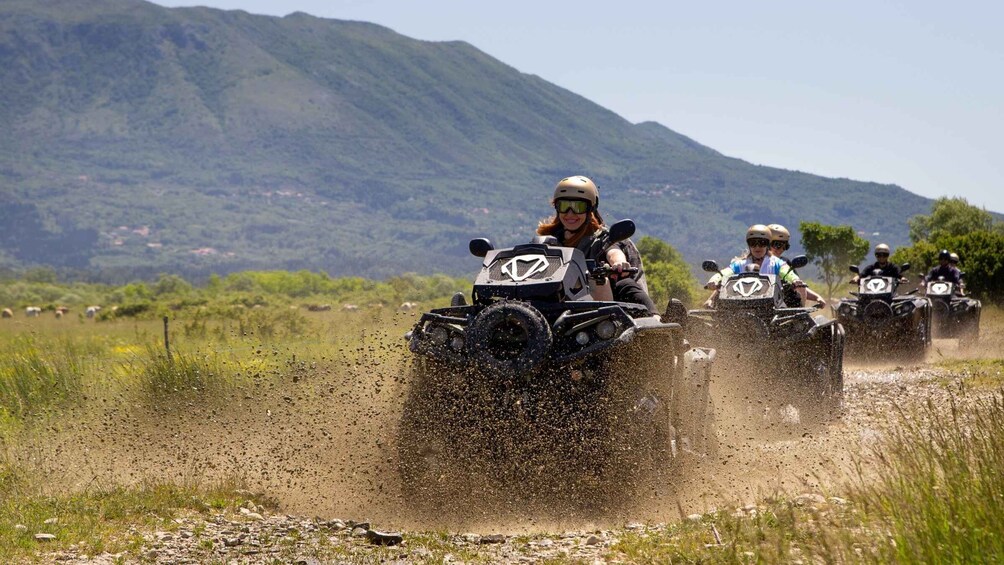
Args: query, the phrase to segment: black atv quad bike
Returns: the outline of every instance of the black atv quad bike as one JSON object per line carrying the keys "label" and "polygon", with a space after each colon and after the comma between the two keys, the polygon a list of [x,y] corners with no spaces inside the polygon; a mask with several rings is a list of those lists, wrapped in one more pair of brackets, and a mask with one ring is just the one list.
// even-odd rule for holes
{"label": "black atv quad bike", "polygon": [[[493,489],[505,500],[517,496],[573,501],[573,505],[608,507],[615,500],[630,499],[639,471],[667,472],[682,455],[703,457],[717,449],[709,387],[713,349],[691,348],[684,339],[685,307],[672,300],[663,321],[639,304],[595,301],[590,294],[590,282],[604,282],[612,274],[607,266],[591,264],[578,249],[558,246],[554,237],[537,237],[533,243],[497,250],[484,238],[471,241],[471,253],[485,259],[473,287],[473,303],[468,306],[462,293],[454,297],[453,306],[424,313],[407,337],[413,355],[413,373],[398,436],[399,467],[406,499],[417,508],[436,512],[446,504],[471,505]],[[627,219],[612,226],[602,248],[633,235],[634,223]]]}
{"label": "black atv quad bike", "polygon": [[[918,289],[914,289],[904,295],[896,295],[900,282],[898,278],[881,276],[881,270],[873,273],[860,273],[858,266],[852,265],[849,270],[859,275],[858,291],[850,293],[856,298],[842,299],[836,308],[837,320],[845,327],[848,354],[863,357],[886,357],[900,354],[914,360],[922,360],[932,342],[932,307],[929,299],[914,295]],[[907,271],[911,265],[907,262],[901,266],[901,272]]]}
{"label": "black atv quad bike", "polygon": [[961,347],[972,347],[977,343],[979,336],[979,327],[981,311],[981,301],[961,295],[958,286],[952,282],[946,281],[940,276],[938,280],[926,282],[926,296],[931,301],[933,308],[933,323],[934,337],[941,338],[958,338]]}
{"label": "black atv quad bike", "polygon": [[[713,308],[690,310],[689,334],[693,343],[717,348],[718,354],[715,389],[716,399],[721,402],[719,411],[726,410],[734,421],[748,431],[791,433],[795,424],[823,423],[839,414],[843,396],[843,365],[844,329],[839,323],[813,313],[818,307],[786,307],[782,286],[775,275],[746,272],[726,277],[720,285],[718,297]],[[716,273],[720,270],[715,261],[705,261],[702,266],[705,271]],[[806,265],[805,256],[798,256],[789,263],[796,268]]]}

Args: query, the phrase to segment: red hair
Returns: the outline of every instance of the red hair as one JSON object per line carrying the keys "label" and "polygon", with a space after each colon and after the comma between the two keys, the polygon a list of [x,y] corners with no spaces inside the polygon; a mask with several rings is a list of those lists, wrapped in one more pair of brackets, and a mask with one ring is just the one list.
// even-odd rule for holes
{"label": "red hair", "polygon": [[[590,210],[589,217],[582,227],[575,232],[567,233],[562,245],[570,247],[574,247],[584,238],[593,234],[603,226],[603,222],[597,210]],[[559,217],[556,214],[547,220],[543,220],[539,222],[537,230],[537,235],[551,235],[557,237],[564,229]]]}

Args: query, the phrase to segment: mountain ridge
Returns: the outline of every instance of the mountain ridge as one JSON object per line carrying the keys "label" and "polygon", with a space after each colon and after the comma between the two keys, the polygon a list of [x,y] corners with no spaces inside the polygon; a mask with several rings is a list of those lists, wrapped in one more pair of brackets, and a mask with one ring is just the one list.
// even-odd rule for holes
{"label": "mountain ridge", "polygon": [[[0,142],[0,227],[6,231],[0,265],[47,264],[125,278],[169,270],[195,274],[251,268],[311,268],[339,274],[382,276],[402,271],[468,273],[477,265],[465,252],[468,239],[485,234],[504,245],[526,240],[547,212],[550,189],[561,176],[586,173],[601,185],[604,218],[633,217],[640,231],[669,241],[693,261],[729,254],[741,246],[742,231],[748,223],[777,221],[795,229],[800,219],[851,224],[865,233],[879,232],[894,245],[906,243],[906,218],[929,210],[930,201],[896,186],[829,178],[752,164],[722,154],[656,122],[633,123],[579,95],[514,68],[461,41],[433,42],[410,39],[378,24],[325,19],[298,12],[281,18],[207,8],[165,8],[138,0],[102,0],[87,3],[15,0],[0,6],[0,128],[12,133]],[[10,235],[17,222],[35,227]],[[75,249],[73,254],[52,254],[55,248]]]}

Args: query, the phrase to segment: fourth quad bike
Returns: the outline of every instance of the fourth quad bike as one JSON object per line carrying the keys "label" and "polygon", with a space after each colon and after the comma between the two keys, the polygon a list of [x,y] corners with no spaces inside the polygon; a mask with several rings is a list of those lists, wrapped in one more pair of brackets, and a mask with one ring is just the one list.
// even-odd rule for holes
{"label": "fourth quad bike", "polygon": [[[756,272],[745,272],[725,277],[719,286],[719,294],[713,308],[690,310],[690,337],[693,343],[715,347],[719,355],[716,397],[731,414],[741,417],[743,426],[750,426],[757,431],[791,432],[794,424],[820,424],[839,414],[843,396],[843,356],[845,333],[841,325],[820,315],[814,315],[815,307],[786,307],[783,286],[775,275]],[[716,273],[720,270],[715,261],[705,261],[702,266],[705,271]],[[790,262],[793,267],[805,266],[806,259],[801,255]]]}
{"label": "fourth quad bike", "polygon": [[933,323],[934,337],[941,338],[958,338],[961,346],[966,347],[971,347],[975,345],[979,337],[979,327],[981,311],[981,301],[960,295],[960,290],[955,283],[940,278],[926,283],[926,296],[931,301],[933,308]]}
{"label": "fourth quad bike", "polygon": [[[487,239],[472,239],[469,250],[484,261],[474,284],[471,304],[458,292],[451,306],[425,312],[406,336],[412,354],[412,372],[398,435],[399,468],[406,500],[418,509],[437,513],[447,500],[473,506],[475,486],[488,496],[496,485],[501,495],[547,493],[548,502],[559,499],[607,508],[613,501],[630,499],[640,472],[668,473],[684,459],[706,457],[718,448],[708,384],[715,350],[690,347],[684,338],[685,307],[672,300],[663,320],[638,304],[593,300],[589,282],[605,282],[612,274],[608,266],[592,264],[579,249],[558,246],[555,238],[544,236],[528,244],[496,250]],[[634,234],[634,223],[623,219],[596,242],[603,249]]]}
{"label": "fourth quad bike", "polygon": [[[932,342],[932,305],[928,298],[916,296],[917,288],[903,295],[896,295],[900,282],[898,278],[881,276],[881,270],[874,273],[861,273],[857,266],[851,265],[850,270],[859,275],[858,292],[851,293],[855,298],[841,300],[836,308],[837,319],[844,326],[847,336],[847,350],[849,355],[887,357],[898,353],[913,360],[922,360]],[[907,271],[911,265],[907,262],[901,266],[901,272]]]}

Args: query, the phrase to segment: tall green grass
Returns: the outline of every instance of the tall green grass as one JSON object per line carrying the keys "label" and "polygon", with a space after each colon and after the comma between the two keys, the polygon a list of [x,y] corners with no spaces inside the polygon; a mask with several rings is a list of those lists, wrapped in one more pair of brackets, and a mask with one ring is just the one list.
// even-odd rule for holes
{"label": "tall green grass", "polygon": [[899,426],[891,430],[888,441],[880,453],[879,480],[863,482],[856,494],[870,518],[880,527],[887,530],[889,543],[880,545],[878,559],[899,562],[1004,563],[1004,392],[988,398],[952,398],[949,413],[929,402],[919,414],[905,415]]}
{"label": "tall green grass", "polygon": [[645,531],[624,533],[606,557],[630,562],[823,563],[1004,563],[1004,390],[992,396],[963,393],[953,398],[947,408],[930,402],[914,410],[904,410],[886,433],[886,439],[872,457],[863,455],[858,459],[859,473],[854,482],[836,487],[849,503],[832,499],[822,503],[805,503],[779,498],[763,500],[752,514],[725,510],[705,514],[699,522],[687,521]]}
{"label": "tall green grass", "polygon": [[142,386],[142,390],[154,399],[161,399],[172,396],[203,396],[221,392],[234,383],[234,375],[224,362],[220,355],[212,352],[175,352],[169,355],[163,350],[149,345],[144,354],[135,361],[140,370],[138,371]]}
{"label": "tall green grass", "polygon": [[26,415],[43,411],[81,393],[84,370],[84,358],[80,347],[71,342],[41,342],[28,333],[7,343],[0,353],[0,420],[23,419]]}

